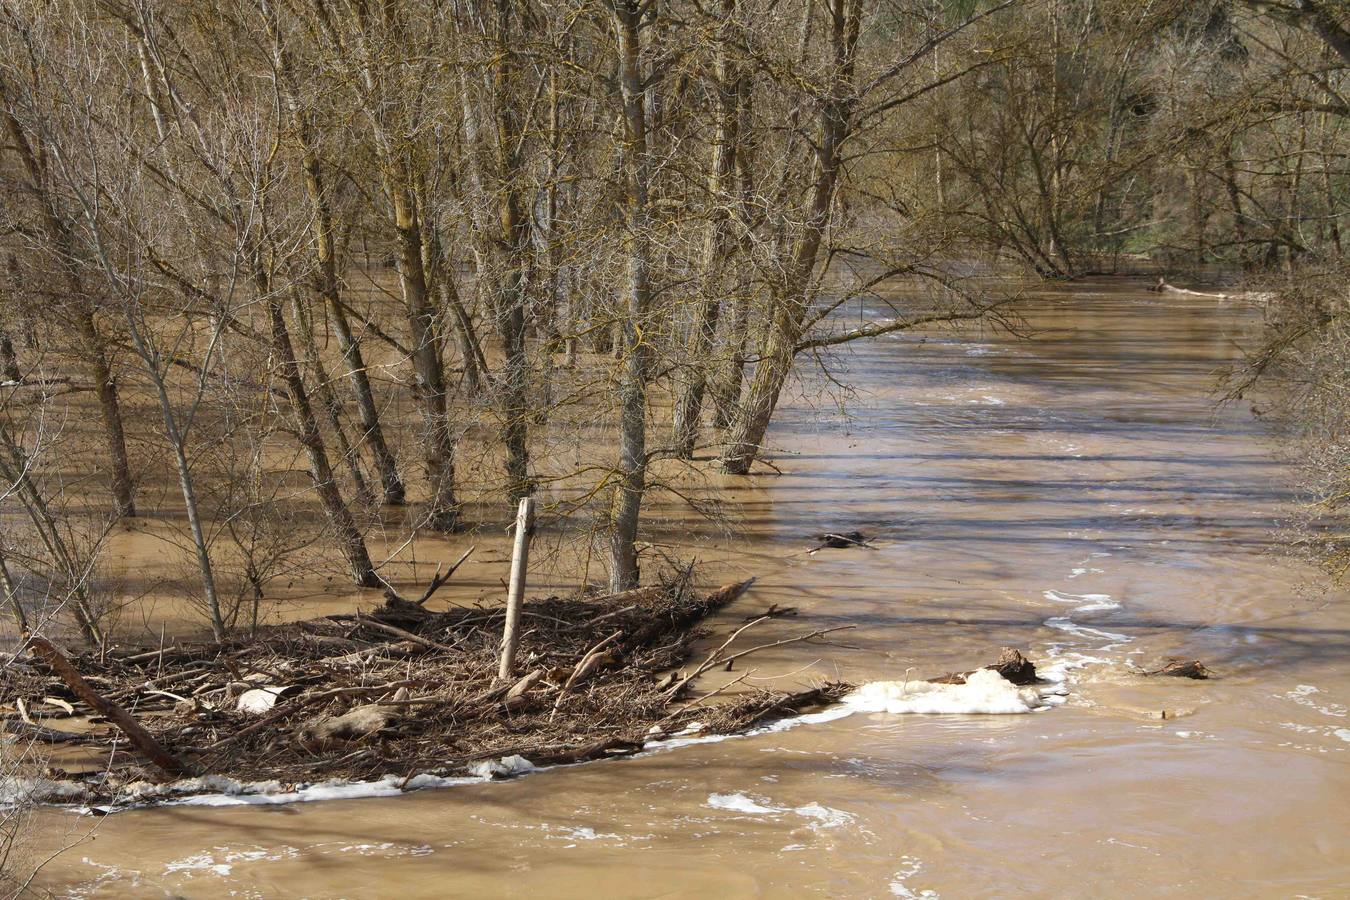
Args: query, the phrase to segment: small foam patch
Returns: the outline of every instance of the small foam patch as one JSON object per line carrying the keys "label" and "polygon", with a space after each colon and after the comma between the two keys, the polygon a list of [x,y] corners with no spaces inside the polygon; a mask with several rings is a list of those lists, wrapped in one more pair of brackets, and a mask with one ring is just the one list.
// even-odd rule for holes
{"label": "small foam patch", "polygon": [[858,710],[896,714],[1024,714],[1045,705],[1039,691],[1033,688],[1019,688],[992,670],[983,669],[970,674],[964,684],[937,684],[924,681],[889,681],[868,683],[844,698],[844,703]]}

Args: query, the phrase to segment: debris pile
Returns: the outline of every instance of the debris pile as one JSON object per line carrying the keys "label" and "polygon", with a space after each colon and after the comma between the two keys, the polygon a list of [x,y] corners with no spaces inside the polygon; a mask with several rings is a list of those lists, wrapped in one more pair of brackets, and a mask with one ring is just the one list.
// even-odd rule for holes
{"label": "debris pile", "polygon": [[[524,602],[516,671],[510,680],[496,678],[504,610],[461,606],[439,613],[393,595],[378,609],[262,628],[255,637],[218,644],[181,644],[153,650],[90,652],[68,660],[106,707],[95,709],[42,654],[18,657],[5,671],[0,698],[10,712],[4,728],[36,740],[117,749],[104,772],[85,778],[93,796],[114,801],[119,785],[187,773],[282,783],[472,772],[482,762],[517,755],[538,766],[631,754],[654,738],[696,730],[729,734],[836,700],[850,687],[834,683],[794,694],[757,689],[701,706],[716,691],[690,696],[696,675],[759,648],[735,649],[729,640],[686,673],[674,670],[690,659],[695,641],[707,633],[700,622],[741,595],[751,582],[732,584],[705,595],[692,592],[687,574],[673,583],[602,596],[551,597]],[[107,721],[113,707],[125,710],[182,769],[153,764],[147,753],[129,753],[124,733]],[[59,720],[73,716],[95,724],[88,733],[61,729]],[[762,645],[821,639],[828,629]],[[80,779],[60,770],[42,773],[47,779]]]}

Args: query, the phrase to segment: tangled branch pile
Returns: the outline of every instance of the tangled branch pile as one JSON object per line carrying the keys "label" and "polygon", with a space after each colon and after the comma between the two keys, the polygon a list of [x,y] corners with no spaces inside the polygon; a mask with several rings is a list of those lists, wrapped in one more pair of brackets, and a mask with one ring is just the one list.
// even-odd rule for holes
{"label": "tangled branch pile", "polygon": [[[698,719],[698,730],[721,734],[742,730],[839,697],[848,686],[836,683],[793,694],[759,691],[716,705],[696,706],[683,697],[690,681],[671,670],[688,659],[704,618],[742,594],[750,582],[728,585],[706,596],[692,593],[686,581],[602,596],[538,598],[523,604],[519,678],[496,680],[503,610],[460,606],[442,614],[394,597],[372,613],[333,616],[267,628],[251,642],[175,646],[150,652],[86,654],[73,660],[87,682],[108,699],[128,709],[184,770],[254,781],[311,782],[319,778],[367,779],[385,775],[460,774],[478,762],[519,755],[539,766],[631,754],[655,737],[686,731]],[[28,711],[51,707],[57,716],[81,714],[79,698],[41,664],[10,668],[3,699],[23,714],[5,725],[45,740],[109,745],[121,735],[98,730],[82,736],[41,725]],[[86,779],[91,796],[112,801],[121,786],[160,774],[127,754],[116,753],[108,769]]]}

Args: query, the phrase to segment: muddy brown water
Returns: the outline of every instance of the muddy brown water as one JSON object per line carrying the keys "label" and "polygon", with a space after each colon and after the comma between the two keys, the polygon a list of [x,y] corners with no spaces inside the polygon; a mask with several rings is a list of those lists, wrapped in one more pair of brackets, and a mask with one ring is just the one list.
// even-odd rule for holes
{"label": "muddy brown water", "polygon": [[[1292,500],[1269,433],[1246,406],[1213,407],[1214,377],[1260,320],[1253,310],[1201,299],[1159,298],[1135,283],[1099,281],[1042,294],[1026,312],[1031,339],[989,334],[908,336],[875,342],[840,360],[856,390],[843,419],[813,380],[788,401],[771,432],[781,473],[726,484],[743,527],[734,542],[675,519],[659,535],[731,577],[760,576],[751,596],[724,617],[723,626],[774,603],[799,607],[798,619],[773,622],[764,639],[835,624],[854,624],[843,648],[795,645],[752,659],[753,678],[784,686],[841,677],[856,683],[934,675],[992,660],[1004,644],[1022,647],[1038,664],[1067,674],[1068,703],[1046,711],[1006,716],[894,716],[866,713],[631,759],[550,770],[522,778],[384,798],[271,806],[169,807],[91,819],[48,811],[41,824],[75,844],[46,866],[40,884],[64,896],[228,897],[787,897],[1350,897],[1350,656],[1350,606],[1343,592],[1316,592],[1317,574],[1278,554],[1276,526]],[[1221,676],[1207,683],[1144,678],[1135,673],[1171,655],[1201,658]],[[876,548],[808,553],[811,532],[844,527],[877,536]]]}

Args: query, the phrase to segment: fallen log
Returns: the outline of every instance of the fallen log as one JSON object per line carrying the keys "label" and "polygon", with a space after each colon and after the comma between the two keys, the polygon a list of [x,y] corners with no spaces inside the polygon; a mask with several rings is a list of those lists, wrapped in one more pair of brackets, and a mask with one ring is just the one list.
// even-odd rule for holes
{"label": "fallen log", "polygon": [[453,648],[417,635],[398,627],[385,623],[373,618],[364,617],[358,612],[355,620],[361,625],[371,627],[426,647],[432,649],[447,653],[454,653]]}
{"label": "fallen log", "polygon": [[1188,296],[1229,301],[1243,301],[1259,303],[1267,302],[1272,299],[1272,294],[1268,292],[1231,292],[1201,291],[1183,288],[1168,283],[1163,277],[1159,277],[1157,283],[1148,289],[1152,292],[1183,296]]}
{"label": "fallen log", "polygon": [[126,735],[133,745],[153,763],[168,774],[191,776],[199,773],[196,766],[171,754],[123,708],[98,693],[67,658],[51,643],[39,636],[30,636],[27,642],[31,653],[55,672],[79,698],[118,727]]}
{"label": "fallen log", "polygon": [[873,549],[870,545],[870,539],[861,532],[856,530],[848,532],[829,532],[813,535],[814,539],[820,542],[818,546],[809,552],[813,552],[823,549],[846,549],[852,547],[861,547]]}
{"label": "fallen log", "polygon": [[48,727],[14,718],[5,718],[0,724],[0,730],[13,734],[27,736],[39,742],[51,744],[73,744],[99,742],[99,738],[91,735],[54,729]]}

